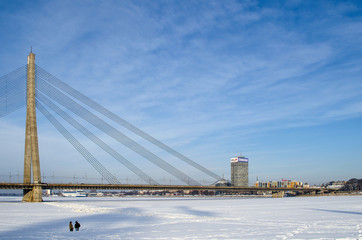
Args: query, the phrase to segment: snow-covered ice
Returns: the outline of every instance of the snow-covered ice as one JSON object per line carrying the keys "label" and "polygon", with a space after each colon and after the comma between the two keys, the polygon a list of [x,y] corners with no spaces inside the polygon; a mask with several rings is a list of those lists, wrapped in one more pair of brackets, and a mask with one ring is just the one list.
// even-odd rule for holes
{"label": "snow-covered ice", "polygon": [[[362,239],[362,196],[332,196],[330,197],[311,197],[289,198],[223,198],[219,197],[191,198],[72,198],[44,198],[44,203],[22,203],[19,197],[0,197],[0,239]],[[70,232],[68,228],[69,221],[79,221],[81,225],[80,232]]]}

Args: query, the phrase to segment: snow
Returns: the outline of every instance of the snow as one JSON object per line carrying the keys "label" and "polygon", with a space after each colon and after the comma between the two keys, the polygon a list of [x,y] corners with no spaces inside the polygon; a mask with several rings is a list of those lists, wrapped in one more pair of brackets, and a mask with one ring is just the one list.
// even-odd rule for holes
{"label": "snow", "polygon": [[[218,197],[152,198],[141,197],[123,198],[63,198],[59,197],[45,198],[43,203],[23,203],[19,197],[0,197],[0,239],[362,239],[362,196],[323,196],[325,197],[263,198]],[[70,232],[68,228],[69,221],[79,221],[81,225],[80,232]]]}

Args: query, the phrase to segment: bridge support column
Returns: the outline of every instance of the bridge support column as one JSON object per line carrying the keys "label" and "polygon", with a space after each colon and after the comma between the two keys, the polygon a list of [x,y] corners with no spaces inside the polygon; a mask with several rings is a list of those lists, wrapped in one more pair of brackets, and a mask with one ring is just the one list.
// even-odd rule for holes
{"label": "bridge support column", "polygon": [[37,124],[36,119],[35,96],[35,55],[31,52],[28,57],[27,74],[27,104],[26,127],[25,142],[24,165],[24,184],[31,184],[31,173],[33,176],[33,180],[34,186],[32,190],[23,190],[23,201],[30,202],[42,202],[42,196],[41,177],[39,155],[38,145]]}
{"label": "bridge support column", "polygon": [[276,191],[278,192],[273,192],[272,195],[273,198],[283,198],[285,193],[284,191]]}
{"label": "bridge support column", "polygon": [[22,201],[25,202],[42,202],[42,188],[39,184],[38,186],[34,186],[33,189],[29,190],[23,190],[23,197]]}
{"label": "bridge support column", "polygon": [[309,195],[316,195],[317,193],[317,191],[311,191],[310,190]]}

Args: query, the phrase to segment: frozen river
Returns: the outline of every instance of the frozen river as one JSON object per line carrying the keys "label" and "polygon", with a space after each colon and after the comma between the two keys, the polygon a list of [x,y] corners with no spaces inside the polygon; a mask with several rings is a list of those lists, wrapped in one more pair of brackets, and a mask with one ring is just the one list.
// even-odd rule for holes
{"label": "frozen river", "polygon": [[[0,197],[0,239],[362,239],[362,196],[334,196],[332,197],[308,197],[271,199],[273,198],[218,198],[214,197],[206,198],[44,198],[44,203],[22,203],[19,197]],[[81,225],[80,232],[70,232],[68,228],[69,221],[79,221]]]}

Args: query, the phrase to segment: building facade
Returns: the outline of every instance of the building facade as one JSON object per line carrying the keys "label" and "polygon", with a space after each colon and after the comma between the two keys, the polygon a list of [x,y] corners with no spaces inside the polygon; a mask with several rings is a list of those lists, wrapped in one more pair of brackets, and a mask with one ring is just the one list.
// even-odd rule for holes
{"label": "building facade", "polygon": [[272,187],[279,188],[309,188],[308,182],[303,184],[303,182],[282,179],[282,181],[276,181],[262,182],[256,181],[255,185],[256,187],[267,188],[274,188]]}
{"label": "building facade", "polygon": [[241,187],[248,187],[249,182],[248,181],[248,158],[238,156],[240,157],[237,157],[231,158],[231,182],[232,186]]}

